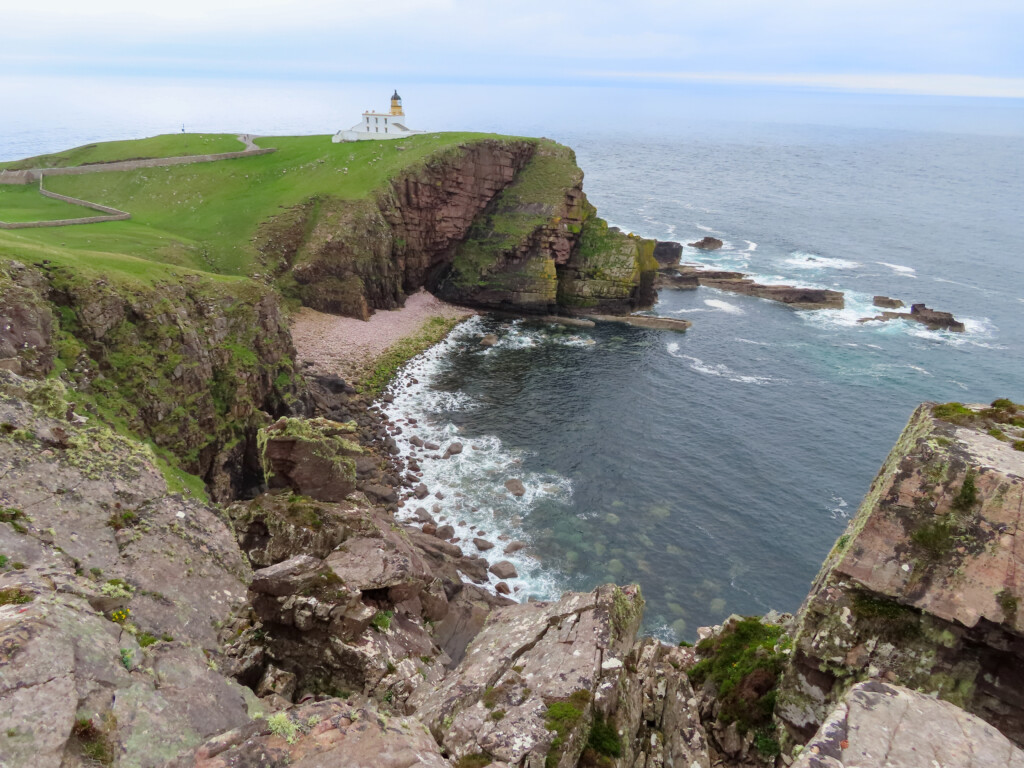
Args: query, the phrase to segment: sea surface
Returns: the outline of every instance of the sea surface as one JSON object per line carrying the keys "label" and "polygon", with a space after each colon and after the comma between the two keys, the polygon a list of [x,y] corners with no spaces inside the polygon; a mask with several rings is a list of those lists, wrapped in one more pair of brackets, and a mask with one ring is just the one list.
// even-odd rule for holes
{"label": "sea surface", "polygon": [[[988,402],[999,396],[1024,400],[1023,140],[868,129],[736,125],[729,135],[663,138],[586,134],[557,136],[576,149],[589,198],[612,224],[648,237],[691,242],[709,234],[726,241],[720,252],[686,248],[682,260],[751,273],[761,281],[831,288],[846,293],[845,310],[796,311],[780,304],[708,289],[663,292],[653,313],[694,322],[686,334],[602,324],[587,331],[486,317],[473,320],[410,366],[387,410],[394,418],[415,417],[422,437],[474,446],[449,460],[425,462],[427,485],[443,492],[442,512],[464,538],[479,530],[528,541],[532,546],[513,558],[523,576],[521,593],[545,597],[610,581],[641,583],[647,602],[646,627],[665,638],[693,639],[696,629],[730,615],[797,610],[830,547],[844,528],[913,410],[922,400]],[[952,312],[968,326],[965,333],[935,332],[909,321],[857,323],[880,312],[871,305],[876,293]],[[528,494],[516,500],[503,487],[508,477],[522,478]],[[478,344],[485,332],[500,336],[494,348]]]}
{"label": "sea surface", "polygon": [[[791,95],[785,99],[693,94],[694,104],[714,105],[717,119],[705,119],[681,98],[639,133],[623,123],[646,108],[637,94],[626,115],[611,94],[563,93],[481,88],[477,102],[436,87],[434,109],[419,113],[432,129],[470,128],[549,136],[575,148],[589,198],[612,224],[644,236],[689,243],[709,234],[726,241],[720,252],[685,249],[683,260],[751,273],[761,281],[833,288],[846,293],[846,310],[804,311],[711,289],[663,293],[653,313],[694,322],[686,334],[607,325],[578,330],[491,317],[475,317],[407,367],[394,385],[390,416],[419,422],[400,436],[463,442],[466,450],[451,459],[422,461],[431,496],[424,505],[468,537],[482,531],[494,542],[520,539],[530,546],[511,557],[519,570],[517,598],[547,597],[608,582],[639,582],[647,600],[646,628],[667,639],[693,639],[697,628],[731,615],[795,610],[913,410],[922,400],[988,402],[999,396],[1024,401],[1024,115],[1019,103],[977,101],[973,105]],[[105,138],[129,138],[176,130],[282,133],[327,133],[355,122],[330,102],[331,87],[146,85],[117,83],[74,89],[77,101],[58,101],[59,87],[41,112],[31,110],[39,87],[0,86],[10,110],[0,126],[0,159],[26,156]],[[880,293],[953,313],[967,324],[967,333],[933,332],[910,322],[857,322],[875,314],[871,296]],[[509,478],[521,478],[527,494],[516,499],[503,486]],[[494,348],[478,344],[486,332],[500,337]],[[424,94],[402,92],[410,110]],[[493,561],[504,558],[501,545],[486,554]],[[648,94],[660,110],[664,94]]]}

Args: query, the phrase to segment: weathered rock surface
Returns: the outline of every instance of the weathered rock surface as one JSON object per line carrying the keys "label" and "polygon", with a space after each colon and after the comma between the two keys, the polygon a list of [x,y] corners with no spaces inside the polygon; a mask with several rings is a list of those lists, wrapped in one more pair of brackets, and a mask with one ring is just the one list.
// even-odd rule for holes
{"label": "weathered rock surface", "polygon": [[59,382],[33,382],[0,372],[0,475],[5,479],[0,487],[0,551],[5,555],[0,570],[0,690],[0,759],[6,766],[82,766],[83,756],[106,755],[119,766],[160,767],[180,750],[192,747],[209,735],[247,723],[251,693],[211,669],[220,653],[213,624],[225,620],[244,597],[248,568],[223,523],[212,510],[194,500],[169,495],[149,449],[100,427],[67,420],[68,406]]}
{"label": "weathered rock surface", "polygon": [[[518,604],[494,610],[460,662],[440,683],[420,688],[408,701],[448,754],[457,758],[482,753],[509,765],[576,765],[585,748],[593,722],[607,723],[621,734],[622,756],[613,765],[670,764],[708,766],[702,729],[688,702],[693,698],[687,682],[671,665],[673,650],[652,641],[634,641],[643,603],[636,589],[607,586],[588,594],[567,594],[559,602]],[[551,725],[557,716],[559,729]]]}
{"label": "weathered rock surface", "polygon": [[724,244],[722,240],[709,236],[704,236],[701,240],[688,244],[689,246],[703,250],[716,250],[721,248]]}
{"label": "weathered rock surface", "polygon": [[680,265],[670,270],[662,270],[659,274],[658,287],[678,288],[689,289],[699,285],[785,303],[797,309],[842,309],[845,304],[843,292],[824,289],[805,288],[786,285],[765,285],[757,283],[747,277],[744,273],[704,269],[691,265]]}
{"label": "weathered rock surface", "polygon": [[989,722],[1017,744],[1024,744],[1024,613],[1019,610],[1024,593],[1024,571],[1015,534],[1024,523],[1024,453],[1011,447],[1024,431],[1024,409],[1006,401],[996,401],[999,407],[966,409],[958,404],[924,405],[917,410],[878,475],[855,518],[830,555],[800,613],[793,664],[782,683],[776,712],[797,741],[809,738],[850,685],[866,677],[880,677],[938,695]]}
{"label": "weathered rock surface", "polygon": [[853,686],[800,753],[793,768],[919,768],[923,766],[942,766],[946,768],[979,768],[983,766],[1024,768],[1024,752],[989,724],[951,704],[906,688],[877,681],[869,681]]}
{"label": "weathered rock surface", "polygon": [[174,761],[168,768],[266,768],[270,766],[294,766],[298,768],[333,768],[338,765],[358,768],[411,768],[422,766],[428,768],[450,768],[450,763],[441,755],[438,745],[416,720],[406,717],[394,717],[359,696],[305,704],[277,717],[274,721],[260,721],[214,738],[190,754]]}
{"label": "weathered rock surface", "polygon": [[691,322],[684,319],[638,315],[613,316],[609,315],[587,315],[589,319],[602,322],[615,322],[635,327],[657,330],[669,330],[683,332],[692,326]]}
{"label": "weathered rock surface", "polygon": [[878,307],[885,308],[901,308],[905,306],[904,302],[898,299],[892,298],[882,295],[875,295],[873,298],[873,304]]}
{"label": "weathered rock surface", "polygon": [[357,430],[354,423],[344,424],[317,417],[313,419],[282,418],[273,424],[259,431],[258,441],[265,478],[270,488],[290,488],[298,493],[326,502],[343,501],[356,488],[356,467],[354,458],[364,453],[363,448],[351,439]]}
{"label": "weathered rock surface", "polygon": [[[918,322],[933,330],[947,330],[955,332],[963,332],[967,329],[963,322],[957,320],[951,313],[929,309],[924,303],[912,304],[910,313],[884,312],[880,315],[869,318],[862,318],[858,322],[884,321],[905,319]],[[894,305],[879,304],[876,300],[876,306],[903,306],[902,301]]]}

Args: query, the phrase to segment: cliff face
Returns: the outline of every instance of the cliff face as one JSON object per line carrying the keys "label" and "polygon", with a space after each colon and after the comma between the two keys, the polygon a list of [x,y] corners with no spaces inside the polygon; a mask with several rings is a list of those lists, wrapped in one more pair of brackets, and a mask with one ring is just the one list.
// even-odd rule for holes
{"label": "cliff face", "polygon": [[0,311],[6,336],[14,342],[18,370],[42,376],[56,368],[90,409],[119,422],[173,456],[185,470],[204,479],[215,499],[232,499],[248,485],[262,482],[254,444],[256,430],[297,402],[300,391],[292,375],[292,344],[274,292],[249,281],[212,279],[183,273],[179,282],[156,283],[79,273],[42,262],[32,268],[15,262],[0,262],[0,280],[8,284]]}
{"label": "cliff face", "polygon": [[1024,612],[1019,610],[1024,593],[1024,552],[1019,533],[1024,523],[1024,455],[1021,451],[1024,409],[1007,401],[996,401],[994,407],[969,409],[957,404],[919,407],[872,486],[859,511],[829,557],[799,615],[793,663],[782,684],[776,712],[797,742],[807,740],[851,684],[870,677],[878,677],[940,696],[991,723],[1018,744],[1024,744]]}
{"label": "cliff face", "polygon": [[425,163],[397,177],[374,200],[350,201],[321,196],[276,217],[263,226],[256,243],[266,261],[280,264],[283,288],[314,309],[365,318],[375,309],[390,309],[402,304],[406,295],[424,286],[451,301],[479,307],[541,313],[581,310],[621,314],[652,304],[654,297],[654,242],[622,235],[596,217],[582,190],[582,174],[570,149],[545,140],[484,140],[434,153]]}

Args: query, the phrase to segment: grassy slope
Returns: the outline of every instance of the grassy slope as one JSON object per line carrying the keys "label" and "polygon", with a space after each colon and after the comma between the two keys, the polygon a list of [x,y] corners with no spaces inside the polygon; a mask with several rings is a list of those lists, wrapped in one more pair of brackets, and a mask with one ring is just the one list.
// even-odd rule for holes
{"label": "grassy slope", "polygon": [[41,221],[102,215],[91,209],[45,197],[39,193],[36,184],[27,185],[0,185],[0,221],[11,222]]}
{"label": "grassy slope", "polygon": [[234,134],[166,134],[145,139],[107,142],[86,145],[56,153],[32,157],[16,161],[0,162],[0,169],[18,170],[36,168],[54,168],[141,158],[168,157],[196,154],[209,154],[239,151],[245,148]]}
{"label": "grassy slope", "polygon": [[488,138],[509,139],[485,134],[449,133],[423,135],[405,140],[333,144],[328,136],[264,138],[258,144],[279,149],[270,155],[183,166],[51,178],[46,180],[47,189],[130,211],[133,217],[130,221],[48,230],[35,230],[25,237],[44,246],[65,246],[72,250],[107,251],[224,274],[247,275],[255,269],[252,240],[260,223],[281,210],[319,194],[346,199],[363,199],[393,176],[434,153],[456,147],[463,142]]}

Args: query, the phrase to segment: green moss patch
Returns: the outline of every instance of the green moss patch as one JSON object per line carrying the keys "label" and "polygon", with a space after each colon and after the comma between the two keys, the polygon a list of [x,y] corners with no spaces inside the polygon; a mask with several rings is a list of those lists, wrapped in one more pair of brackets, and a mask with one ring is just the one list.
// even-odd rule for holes
{"label": "green moss patch", "polygon": [[782,626],[765,624],[755,617],[748,617],[728,625],[719,635],[710,637],[698,643],[697,649],[702,658],[689,671],[690,680],[698,687],[710,681],[714,686],[721,704],[720,719],[726,723],[737,722],[744,731],[770,723],[774,711],[778,682],[786,657],[783,651],[790,646],[789,638],[785,637]]}
{"label": "green moss patch", "polygon": [[567,701],[557,701],[550,704],[545,713],[545,728],[556,733],[545,759],[545,768],[556,768],[561,759],[565,748],[574,730],[578,727],[591,700],[591,693],[586,690],[580,690],[573,693]]}
{"label": "green moss patch", "polygon": [[417,355],[443,340],[461,320],[454,318],[433,317],[426,321],[415,335],[402,339],[387,349],[384,353],[377,357],[371,369],[361,379],[357,388],[375,398],[381,394],[397,373],[401,366]]}

